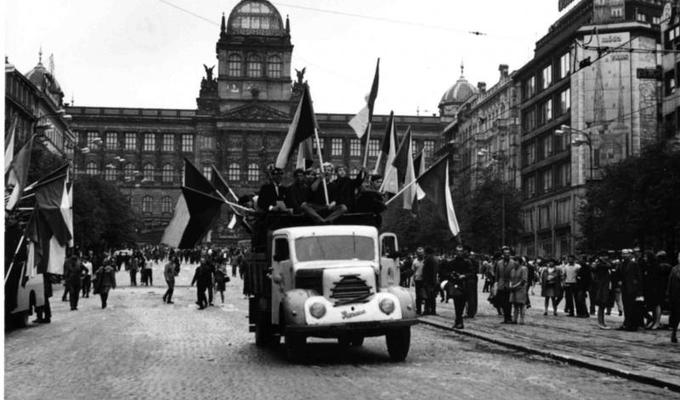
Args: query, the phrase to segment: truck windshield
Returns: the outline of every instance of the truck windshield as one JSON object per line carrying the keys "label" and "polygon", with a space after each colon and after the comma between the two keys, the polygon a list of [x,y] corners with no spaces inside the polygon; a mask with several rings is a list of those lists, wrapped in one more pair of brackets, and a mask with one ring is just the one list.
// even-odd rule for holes
{"label": "truck windshield", "polygon": [[352,236],[344,235],[342,236],[315,236],[298,238],[295,242],[296,257],[300,262],[316,260],[349,260],[356,259],[373,261],[375,256],[375,246],[373,238],[364,236]]}

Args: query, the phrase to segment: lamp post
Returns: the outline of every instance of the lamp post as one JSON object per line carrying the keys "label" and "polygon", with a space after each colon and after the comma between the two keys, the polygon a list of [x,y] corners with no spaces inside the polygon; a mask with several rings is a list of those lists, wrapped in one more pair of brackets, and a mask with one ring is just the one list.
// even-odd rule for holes
{"label": "lamp post", "polygon": [[591,135],[589,132],[584,131],[573,128],[568,125],[561,125],[560,129],[555,131],[555,135],[561,136],[568,133],[571,139],[574,133],[580,135],[584,138],[580,139],[570,140],[570,144],[574,146],[579,146],[583,144],[587,145],[589,149],[589,170],[590,180],[593,180],[593,155]]}

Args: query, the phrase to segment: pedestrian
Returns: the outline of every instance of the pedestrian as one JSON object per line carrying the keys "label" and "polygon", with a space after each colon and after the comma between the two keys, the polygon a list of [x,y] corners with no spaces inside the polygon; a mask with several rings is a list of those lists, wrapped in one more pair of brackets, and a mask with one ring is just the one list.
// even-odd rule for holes
{"label": "pedestrian", "polygon": [[464,329],[463,318],[463,314],[468,298],[468,291],[466,286],[470,284],[469,275],[475,273],[474,268],[471,262],[466,256],[464,246],[458,245],[456,249],[457,254],[451,262],[451,270],[448,277],[447,288],[447,295],[453,299],[455,312],[455,317],[454,328],[459,329]]}
{"label": "pedestrian", "polygon": [[509,273],[509,301],[512,305],[513,311],[512,323],[523,325],[524,323],[526,299],[527,295],[528,270],[523,261],[515,264]]}
{"label": "pedestrian", "polygon": [[93,265],[89,256],[84,256],[82,263],[82,274],[81,278],[82,282],[82,298],[89,298],[89,295],[91,287],[91,275],[94,271],[93,270]]}
{"label": "pedestrian", "polygon": [[220,262],[217,266],[214,274],[215,282],[215,291],[219,292],[221,299],[222,304],[224,304],[224,292],[226,288],[226,284],[230,279],[228,275],[226,265],[224,262]]}
{"label": "pedestrian", "polygon": [[463,248],[463,256],[468,260],[470,267],[469,273],[464,274],[467,281],[465,286],[466,294],[466,318],[474,318],[476,315],[478,307],[478,275],[479,265],[477,261],[471,257],[471,248],[466,245]]}
{"label": "pedestrian", "polygon": [[415,287],[416,307],[416,313],[421,316],[422,312],[422,308],[426,297],[426,293],[423,280],[424,250],[421,246],[416,249],[416,258],[412,261],[413,274],[413,278]]}
{"label": "pedestrian", "polygon": [[[137,286],[137,282],[136,280],[137,274],[139,267],[139,261],[135,254],[132,254],[129,259],[129,266],[130,282],[130,286]],[[127,266],[128,262],[126,262]]]}
{"label": "pedestrian", "polygon": [[571,254],[567,258],[567,263],[563,266],[564,274],[564,284],[563,284],[565,300],[565,307],[564,311],[568,316],[573,317],[575,316],[575,310],[578,275],[581,265],[575,263],[575,256]]}
{"label": "pedestrian", "polygon": [[669,319],[669,323],[671,331],[671,343],[677,343],[677,331],[680,320],[680,251],[677,258],[677,263],[670,272],[667,284],[666,295],[668,299],[670,314]]}
{"label": "pedestrian", "polygon": [[107,307],[107,302],[109,291],[116,288],[115,273],[116,272],[115,261],[108,256],[104,261],[102,266],[96,271],[97,291],[99,292],[101,300],[101,308],[104,309]]}
{"label": "pedestrian", "polygon": [[517,266],[517,262],[511,258],[511,249],[507,246],[503,246],[502,251],[502,257],[495,263],[493,271],[494,284],[496,288],[491,290],[496,292],[494,298],[497,305],[502,309],[504,318],[503,323],[512,323],[512,307],[510,301],[510,289],[509,285],[510,275],[510,271]]}
{"label": "pedestrian", "polygon": [[556,261],[553,259],[546,259],[540,276],[541,290],[541,296],[544,297],[544,316],[548,315],[549,302],[552,302],[553,310],[553,315],[557,317],[557,308],[562,296],[562,274],[560,269],[556,265]]}
{"label": "pedestrian", "polygon": [[66,261],[64,265],[64,274],[65,284],[68,291],[71,311],[77,310],[80,291],[81,273],[81,263],[79,258],[76,254],[72,254]]}
{"label": "pedestrian", "polygon": [[179,263],[178,259],[174,257],[171,257],[164,267],[164,276],[168,288],[163,296],[163,301],[168,304],[174,304],[172,300],[172,296],[174,291],[175,282],[175,278],[177,275],[177,267]]}
{"label": "pedestrian", "polygon": [[436,315],[436,293],[439,285],[437,281],[438,269],[438,262],[434,255],[434,250],[430,247],[425,248],[425,257],[423,261],[422,275],[423,285],[426,293],[424,315]]}
{"label": "pedestrian", "polygon": [[[577,272],[576,294],[575,299],[576,316],[582,318],[589,318],[589,311],[586,303],[586,299],[588,296],[588,292],[591,286],[592,282],[591,268],[590,265],[584,257],[583,261],[577,265],[581,265]],[[590,298],[592,304],[592,297],[591,299]]]}
{"label": "pedestrian", "polygon": [[645,314],[651,313],[650,319],[650,329],[658,329],[661,317],[661,304],[663,301],[663,293],[668,281],[664,279],[664,275],[656,256],[652,251],[645,251],[639,263],[642,275],[643,283],[643,293],[645,300]]}
{"label": "pedestrian", "polygon": [[199,266],[196,268],[194,276],[192,280],[191,285],[192,287],[196,283],[197,291],[197,304],[200,310],[204,309],[208,306],[208,302],[206,296],[206,291],[211,283],[210,270],[206,259],[203,255],[200,259]]}
{"label": "pedestrian", "polygon": [[605,308],[611,308],[611,301],[612,297],[610,293],[612,285],[611,272],[612,265],[607,252],[601,252],[599,256],[593,264],[593,286],[594,290],[592,294],[591,303],[597,306],[597,317],[599,329],[609,329],[605,322]]}
{"label": "pedestrian", "polygon": [[633,252],[629,249],[622,250],[623,261],[620,266],[620,271],[619,276],[622,292],[624,319],[623,325],[618,330],[636,331],[642,324],[641,306],[644,301],[642,277],[638,263],[633,257]]}
{"label": "pedestrian", "polygon": [[142,260],[140,264],[146,276],[146,286],[153,286],[153,271],[152,266],[151,259],[145,259],[142,255]]}

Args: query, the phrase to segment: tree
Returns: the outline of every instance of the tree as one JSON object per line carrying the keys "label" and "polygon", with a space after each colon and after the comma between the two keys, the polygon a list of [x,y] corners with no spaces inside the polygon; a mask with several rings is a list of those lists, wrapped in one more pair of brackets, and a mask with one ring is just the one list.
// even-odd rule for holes
{"label": "tree", "polygon": [[[476,251],[481,252],[492,253],[499,250],[502,245],[516,243],[521,227],[520,213],[522,200],[519,191],[510,185],[498,179],[488,178],[481,185],[477,186],[471,194],[467,203],[459,199],[455,202],[458,206],[458,214],[461,227],[461,241],[470,246]],[[505,243],[503,243],[503,211],[505,215]]]}
{"label": "tree", "polygon": [[137,233],[141,226],[139,218],[133,211],[128,202],[115,185],[93,176],[81,176],[74,182],[73,203],[75,244],[82,249],[95,249],[101,251],[133,243],[138,240]]}
{"label": "tree", "polygon": [[417,216],[412,211],[401,208],[401,202],[399,199],[390,204],[388,208],[383,214],[383,219],[382,230],[392,232],[396,234],[399,240],[400,248],[411,251],[420,246],[426,246],[441,250],[450,250],[455,243],[454,239],[445,222],[436,215],[434,204],[426,198],[418,204]]}
{"label": "tree", "polygon": [[680,235],[680,208],[677,203],[680,198],[680,152],[671,150],[659,144],[646,148],[640,156],[630,157],[616,164],[606,167],[601,180],[589,182],[587,186],[586,201],[580,209],[578,219],[583,231],[583,238],[579,244],[582,249],[590,252],[600,249],[617,249],[638,245],[644,248],[663,249],[675,252],[678,247]]}

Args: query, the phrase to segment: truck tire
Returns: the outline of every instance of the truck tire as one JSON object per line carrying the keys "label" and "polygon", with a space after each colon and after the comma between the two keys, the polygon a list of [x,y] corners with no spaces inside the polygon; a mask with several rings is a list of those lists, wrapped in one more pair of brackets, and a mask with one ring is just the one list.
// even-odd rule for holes
{"label": "truck tire", "polygon": [[285,336],[284,345],[285,349],[286,357],[290,362],[296,362],[300,361],[304,350],[304,346],[306,342],[306,338],[300,334],[287,333]]}
{"label": "truck tire", "polygon": [[404,361],[408,354],[410,346],[410,327],[405,327],[392,330],[386,334],[386,342],[389,355],[391,360],[397,362]]}

